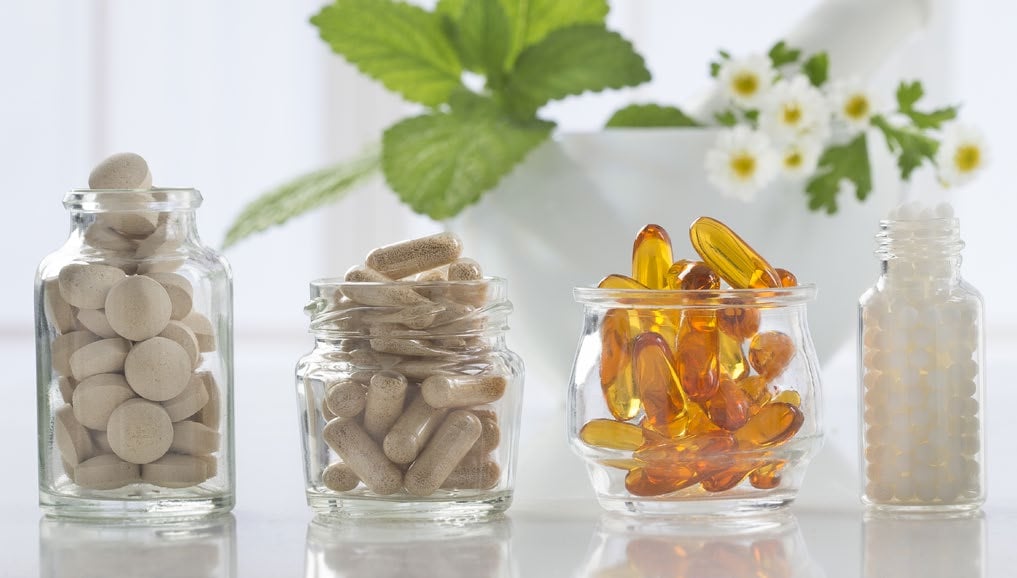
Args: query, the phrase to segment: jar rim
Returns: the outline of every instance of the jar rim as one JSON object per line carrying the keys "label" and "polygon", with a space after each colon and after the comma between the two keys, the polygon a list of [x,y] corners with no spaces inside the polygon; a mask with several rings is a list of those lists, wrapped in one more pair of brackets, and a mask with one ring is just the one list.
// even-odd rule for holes
{"label": "jar rim", "polygon": [[340,277],[330,277],[315,279],[310,282],[311,289],[340,289],[344,287],[363,287],[393,285],[410,288],[436,288],[452,286],[462,287],[483,286],[481,285],[500,287],[507,286],[507,279],[493,276],[474,280],[458,280],[414,281],[394,280],[390,282],[359,282],[347,281]]}
{"label": "jar rim", "polygon": [[576,287],[573,292],[575,300],[580,304],[606,307],[667,309],[690,308],[713,309],[737,304],[744,307],[781,307],[804,304],[815,299],[817,289],[815,284],[804,284],[793,287],[786,287],[755,289],[677,290],[637,289],[613,289],[590,287]]}
{"label": "jar rim", "polygon": [[67,210],[85,213],[98,213],[120,211],[166,212],[171,211],[192,210],[201,206],[203,198],[199,190],[192,188],[157,187],[148,189],[72,189],[64,195],[63,204]]}

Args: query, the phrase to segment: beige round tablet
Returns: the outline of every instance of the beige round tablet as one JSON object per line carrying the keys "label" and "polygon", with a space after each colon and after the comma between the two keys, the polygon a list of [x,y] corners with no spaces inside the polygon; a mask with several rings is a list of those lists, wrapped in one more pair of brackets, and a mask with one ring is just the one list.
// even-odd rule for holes
{"label": "beige round tablet", "polygon": [[182,322],[189,326],[195,334],[198,340],[199,348],[200,352],[208,352],[215,351],[216,347],[215,333],[212,324],[208,318],[197,311],[193,311],[181,320]]}
{"label": "beige round tablet", "polygon": [[174,436],[170,451],[183,454],[196,455],[210,454],[219,450],[220,440],[220,433],[200,423],[191,421],[181,421],[173,424]]}
{"label": "beige round tablet", "polygon": [[107,433],[109,444],[115,454],[125,461],[137,464],[146,464],[154,461],[166,454],[173,440],[173,426],[168,414],[159,404],[140,399],[131,399],[118,406],[112,413],[108,421]]}
{"label": "beige round tablet", "polygon": [[72,401],[73,391],[77,383],[73,378],[62,376],[58,380],[58,388],[64,403],[71,404]]}
{"label": "beige round tablet", "polygon": [[209,400],[209,395],[205,387],[204,381],[200,375],[193,375],[187,385],[181,393],[173,398],[164,402],[163,405],[173,422],[178,422],[196,414],[200,411]]}
{"label": "beige round tablet", "polygon": [[73,466],[91,457],[94,452],[94,447],[88,432],[76,419],[71,406],[62,406],[54,415],[54,440],[64,462]]}
{"label": "beige round tablet", "polygon": [[107,431],[97,431],[91,431],[91,437],[96,453],[101,454],[108,454],[113,453],[112,447],[109,444]]}
{"label": "beige round tablet", "polygon": [[134,153],[126,152],[112,154],[96,165],[91,172],[88,179],[89,189],[151,189],[152,177],[148,165],[144,158]]}
{"label": "beige round tablet", "polygon": [[105,313],[110,326],[121,336],[134,341],[141,341],[155,336],[162,332],[170,320],[172,309],[172,303],[166,290],[156,281],[145,276],[132,276],[122,280],[110,289],[105,301]]}
{"label": "beige round tablet", "polygon": [[71,305],[84,309],[100,309],[104,307],[108,294],[115,285],[125,279],[126,275],[122,269],[106,265],[73,263],[63,267],[58,276],[59,289],[64,300]]}
{"label": "beige round tablet", "polygon": [[152,401],[166,401],[180,395],[188,385],[191,379],[192,361],[187,352],[176,341],[163,337],[153,337],[135,345],[127,356],[123,367],[128,384],[141,396]]}
{"label": "beige round tablet", "polygon": [[187,316],[191,312],[193,301],[193,289],[192,285],[188,279],[179,274],[166,272],[156,272],[145,275],[157,282],[167,291],[171,301],[171,319],[180,320]]}
{"label": "beige round tablet", "polygon": [[94,248],[115,253],[134,254],[138,242],[118,232],[105,223],[109,221],[108,217],[105,219],[100,219],[92,223],[85,229],[84,236],[84,243]]}
{"label": "beige round tablet", "polygon": [[115,489],[140,480],[140,469],[138,464],[126,462],[113,454],[104,454],[96,456],[77,465],[74,469],[74,481],[80,486],[91,489],[104,490]]}
{"label": "beige round tablet", "polygon": [[88,344],[100,340],[97,336],[87,331],[74,331],[57,336],[53,341],[51,347],[51,358],[52,366],[56,372],[64,376],[72,376],[72,371],[70,364],[70,359],[74,352]]}
{"label": "beige round tablet", "polygon": [[187,352],[191,359],[194,367],[198,366],[200,355],[198,341],[192,329],[181,321],[171,320],[163,331],[158,335],[172,340],[179,344]]}
{"label": "beige round tablet", "polygon": [[212,429],[218,430],[220,425],[221,395],[219,387],[214,378],[212,372],[201,372],[197,374],[201,378],[204,385],[209,396],[209,400],[205,405],[193,418],[200,423],[202,423]]}
{"label": "beige round tablet", "polygon": [[82,327],[103,338],[109,338],[118,337],[117,333],[110,326],[103,310],[83,309],[77,313],[77,320]]}
{"label": "beige round tablet", "polygon": [[93,342],[80,348],[72,354],[69,360],[73,378],[80,381],[92,376],[100,374],[119,373],[123,371],[125,359],[131,348],[131,343],[122,338],[117,337]]}
{"label": "beige round tablet", "polygon": [[55,329],[57,334],[63,334],[74,330],[77,326],[74,310],[71,306],[63,297],[60,292],[58,278],[53,278],[45,281],[43,287],[43,292],[44,312],[48,321]]}
{"label": "beige round tablet", "polygon": [[161,255],[172,253],[182,245],[183,239],[180,235],[176,234],[174,230],[165,223],[158,226],[153,233],[138,243],[135,253],[135,257],[139,258],[146,259],[155,255]]}
{"label": "beige round tablet", "polygon": [[204,460],[196,456],[177,454],[168,454],[157,461],[143,465],[141,469],[141,477],[143,481],[151,484],[169,488],[180,488],[189,487],[200,483],[208,478],[208,466]]}
{"label": "beige round tablet", "polygon": [[136,396],[134,391],[130,388],[122,375],[109,373],[91,376],[80,383],[74,390],[72,401],[75,418],[84,426],[94,430],[106,430],[110,416],[114,410],[124,402]]}

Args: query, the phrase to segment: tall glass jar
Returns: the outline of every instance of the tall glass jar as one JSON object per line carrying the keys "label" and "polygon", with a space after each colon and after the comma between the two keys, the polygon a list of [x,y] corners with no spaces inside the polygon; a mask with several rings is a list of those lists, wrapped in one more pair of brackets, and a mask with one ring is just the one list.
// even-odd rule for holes
{"label": "tall glass jar", "polygon": [[153,189],[149,190],[71,190],[63,200],[71,218],[70,235],[62,247],[42,260],[35,281],[40,504],[47,515],[86,518],[186,518],[227,511],[234,505],[232,311],[232,279],[228,263],[198,237],[195,215],[203,197],[194,189]]}
{"label": "tall glass jar", "polygon": [[978,291],[962,279],[960,272],[962,242],[959,235],[959,221],[951,216],[942,218],[885,220],[880,223],[877,254],[881,262],[881,274],[875,285],[861,297],[859,309],[859,348],[862,462],[864,466],[862,502],[877,510],[904,511],[963,511],[977,509],[985,500],[983,385],[984,381],[983,304]]}
{"label": "tall glass jar", "polygon": [[724,516],[756,512],[785,505],[796,497],[808,462],[821,445],[819,368],[806,319],[806,303],[816,295],[812,285],[785,288],[722,290],[650,290],[579,288],[574,293],[585,309],[585,322],[574,364],[568,400],[568,434],[573,450],[586,461],[594,489],[603,508],[621,513]]}
{"label": "tall glass jar", "polygon": [[506,346],[507,319],[511,308],[504,279],[489,278],[475,281],[364,283],[328,279],[312,282],[308,308],[316,347],[297,363],[296,380],[308,503],[317,514],[342,517],[433,518],[472,518],[504,511],[511,504],[523,380],[523,361]]}

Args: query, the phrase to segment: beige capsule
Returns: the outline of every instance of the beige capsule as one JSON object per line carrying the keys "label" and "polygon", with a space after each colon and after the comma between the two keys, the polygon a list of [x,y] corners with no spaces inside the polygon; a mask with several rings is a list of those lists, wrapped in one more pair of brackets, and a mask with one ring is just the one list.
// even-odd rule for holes
{"label": "beige capsule", "polygon": [[453,470],[442,484],[441,489],[473,489],[490,490],[498,484],[501,473],[500,465],[488,456],[481,456],[475,459],[468,456]]}
{"label": "beige capsule", "polygon": [[398,419],[384,438],[383,449],[387,457],[397,464],[407,464],[414,460],[439,426],[443,421],[449,410],[442,408],[434,408],[428,405],[422,396],[418,394]]}
{"label": "beige capsule", "polygon": [[184,488],[194,486],[208,479],[208,465],[205,459],[197,456],[169,453],[155,461],[141,465],[141,478],[144,482],[167,488]]}
{"label": "beige capsule", "polygon": [[367,390],[363,421],[365,430],[375,439],[382,440],[391,427],[402,413],[406,397],[407,381],[403,375],[392,371],[380,371],[373,376]]}
{"label": "beige capsule", "polygon": [[77,314],[77,319],[80,326],[103,338],[110,338],[119,337],[117,333],[113,330],[108,321],[103,310],[81,309]]}
{"label": "beige capsule", "polygon": [[360,484],[360,479],[354,471],[348,465],[341,462],[337,462],[331,464],[324,469],[322,473],[322,483],[329,489],[338,492],[346,492],[354,489]]}
{"label": "beige capsule", "polygon": [[193,287],[189,280],[183,276],[176,273],[168,272],[150,272],[146,276],[158,282],[166,291],[170,299],[171,305],[171,319],[176,320],[181,320],[191,312],[193,304]]}
{"label": "beige capsule", "polygon": [[94,447],[88,431],[79,423],[74,415],[72,407],[68,405],[57,410],[54,415],[54,441],[64,462],[71,466],[75,466],[91,457],[94,453]]}
{"label": "beige capsule", "polygon": [[427,302],[421,304],[395,308],[394,310],[376,311],[369,310],[360,312],[359,321],[373,326],[381,324],[397,324],[404,326],[403,331],[407,328],[414,329],[423,329],[428,327],[432,324],[439,313],[444,309],[438,303]]}
{"label": "beige capsule", "polygon": [[353,349],[349,354],[349,361],[355,366],[362,369],[384,369],[392,367],[401,361],[401,357],[394,355],[388,355],[374,351],[368,348]]}
{"label": "beige capsule", "polygon": [[393,279],[399,279],[450,263],[459,258],[463,249],[463,243],[455,233],[446,232],[392,244],[377,248],[370,252],[365,261],[367,266]]}
{"label": "beige capsule", "polygon": [[495,410],[486,408],[473,408],[468,410],[479,418],[482,424],[482,434],[471,451],[471,453],[488,454],[500,445],[501,434],[498,419],[498,415]]}
{"label": "beige capsule", "polygon": [[124,461],[115,455],[107,453],[95,456],[77,465],[74,469],[74,480],[77,485],[88,489],[105,490],[116,489],[135,482],[140,481],[140,469],[138,465]]}
{"label": "beige capsule", "polygon": [[403,307],[430,303],[430,301],[409,287],[396,282],[391,278],[365,266],[355,266],[346,273],[345,280],[350,283],[342,287],[343,294],[351,300],[363,305],[374,306],[382,306]]}
{"label": "beige capsule", "polygon": [[443,376],[437,375],[429,377],[422,382],[421,389],[422,393],[428,404],[434,407],[458,408],[486,404],[500,399],[503,395],[507,386],[507,381],[505,377],[498,375],[482,374],[478,375],[451,375]]}
{"label": "beige capsule", "polygon": [[180,421],[173,424],[173,438],[170,448],[170,452],[192,455],[201,455],[214,453],[220,449],[220,436],[219,432],[200,423],[191,421]]}
{"label": "beige capsule", "polygon": [[109,293],[115,285],[125,280],[126,275],[122,269],[106,265],[73,263],[63,267],[58,276],[58,281],[60,292],[64,300],[71,305],[84,309],[103,309]]}
{"label": "beige capsule", "polygon": [[389,495],[399,491],[402,487],[403,473],[385,455],[380,447],[362,427],[354,420],[341,418],[330,421],[323,430],[323,438],[328,445],[361,480],[369,490],[379,495]]}
{"label": "beige capsule", "polygon": [[422,497],[430,495],[437,491],[455,468],[459,464],[479,438],[482,430],[480,420],[473,414],[463,410],[456,410],[449,414],[427,445],[405,474],[404,485],[409,494]]}
{"label": "beige capsule", "polygon": [[192,363],[190,356],[177,342],[163,337],[153,337],[135,345],[125,359],[124,372],[128,383],[140,396],[153,401],[167,401],[181,394],[191,381]]}
{"label": "beige capsule", "polygon": [[447,357],[451,354],[447,350],[430,346],[417,340],[409,339],[387,338],[374,338],[370,340],[371,348],[375,351],[399,356],[418,357]]}
{"label": "beige capsule", "polygon": [[442,266],[422,272],[416,275],[415,280],[417,282],[439,282],[448,280],[448,267]]}
{"label": "beige capsule", "polygon": [[457,362],[446,359],[428,358],[419,358],[417,359],[408,359],[401,361],[391,369],[398,372],[411,380],[418,381],[422,381],[434,375],[452,375]]}
{"label": "beige capsule", "polygon": [[44,312],[48,321],[54,328],[57,334],[65,334],[76,329],[77,325],[74,308],[61,296],[58,278],[52,278],[45,281],[43,285],[43,294]]}
{"label": "beige capsule", "polygon": [[203,378],[195,373],[191,378],[187,385],[181,393],[173,398],[161,403],[173,422],[178,422],[186,419],[198,413],[210,399]]}
{"label": "beige capsule", "polygon": [[69,361],[72,376],[79,381],[95,375],[102,374],[121,373],[124,368],[125,360],[131,349],[131,343],[124,339],[117,337],[92,342],[76,350],[70,357]]}
{"label": "beige capsule", "polygon": [[107,434],[109,445],[117,456],[126,461],[138,464],[146,464],[161,458],[168,451],[173,439],[173,426],[169,416],[159,404],[142,399],[134,398],[123,403],[112,412],[108,421]]}
{"label": "beige capsule", "polygon": [[105,313],[110,326],[121,336],[134,341],[142,341],[156,336],[163,331],[170,320],[172,305],[168,293],[157,281],[142,275],[136,275],[121,280],[109,290],[105,300]]}
{"label": "beige capsule", "polygon": [[88,331],[74,331],[57,336],[53,341],[51,347],[51,360],[53,369],[62,376],[72,376],[72,369],[70,363],[71,356],[79,349],[84,346],[99,340],[99,337]]}
{"label": "beige capsule", "polygon": [[335,416],[349,418],[359,415],[364,411],[367,401],[367,389],[364,385],[351,380],[344,380],[328,388],[325,397],[325,406]]}
{"label": "beige capsule", "polygon": [[72,401],[74,414],[79,423],[93,430],[106,430],[109,419],[113,411],[123,403],[136,396],[122,375],[107,373],[92,376],[82,381],[74,390]]}
{"label": "beige capsule", "polygon": [[182,322],[191,328],[197,338],[200,352],[204,353],[211,352],[216,350],[216,341],[215,332],[212,324],[208,318],[199,312],[192,310],[189,314],[182,319]]}
{"label": "beige capsule", "polygon": [[192,362],[193,367],[198,367],[200,356],[200,350],[197,338],[192,329],[181,321],[171,320],[159,336],[169,339],[177,343],[186,351]]}

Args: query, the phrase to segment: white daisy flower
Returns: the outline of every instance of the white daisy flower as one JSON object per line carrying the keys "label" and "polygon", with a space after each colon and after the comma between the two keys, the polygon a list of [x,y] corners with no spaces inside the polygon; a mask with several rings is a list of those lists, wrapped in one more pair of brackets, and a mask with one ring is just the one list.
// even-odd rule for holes
{"label": "white daisy flower", "polygon": [[773,84],[776,73],[769,58],[764,55],[751,55],[743,58],[729,59],[722,62],[718,75],[718,81],[722,92],[731,102],[745,109],[758,109],[764,97]]}
{"label": "white daisy flower", "polygon": [[724,196],[736,198],[747,202],[753,200],[758,192],[773,180],[779,169],[779,157],[772,147],[767,136],[746,126],[738,126],[721,132],[713,148],[708,152],[705,159],[705,166],[709,182],[720,190]]}
{"label": "white daisy flower", "polygon": [[939,180],[946,186],[959,186],[969,182],[987,165],[989,160],[984,137],[979,130],[967,125],[955,123],[946,126],[935,160],[938,170]]}
{"label": "white daisy flower", "polygon": [[879,113],[880,104],[876,98],[875,94],[862,85],[856,78],[848,81],[839,81],[833,84],[829,93],[831,106],[834,116],[845,124],[853,134],[868,128],[872,116]]}
{"label": "white daisy flower", "polygon": [[783,175],[793,180],[803,180],[811,176],[816,170],[823,147],[816,141],[809,139],[802,139],[786,145],[780,150],[780,170]]}
{"label": "white daisy flower", "polygon": [[827,103],[821,92],[812,85],[805,76],[797,76],[792,79],[778,82],[770,91],[760,115],[760,127],[775,140],[782,143],[798,141],[804,138],[822,142],[829,136],[830,115]]}

